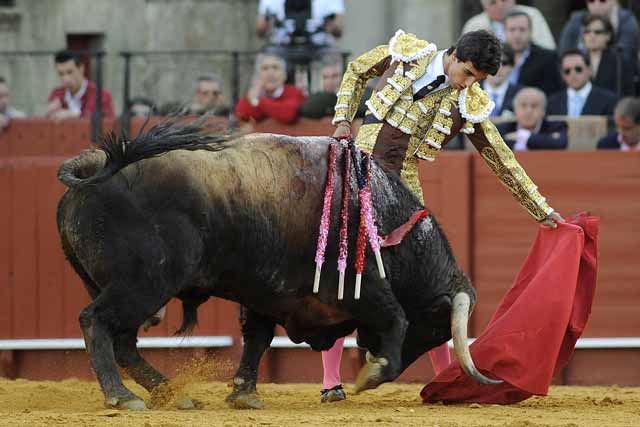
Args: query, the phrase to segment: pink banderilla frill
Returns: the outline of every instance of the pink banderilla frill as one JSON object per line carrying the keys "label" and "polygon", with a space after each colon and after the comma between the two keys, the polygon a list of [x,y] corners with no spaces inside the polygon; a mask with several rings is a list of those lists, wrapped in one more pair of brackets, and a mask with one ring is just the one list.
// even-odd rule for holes
{"label": "pink banderilla frill", "polygon": [[338,269],[339,275],[338,300],[342,300],[344,296],[344,281],[347,262],[348,250],[348,212],[350,185],[350,178],[351,160],[350,149],[347,145],[343,150],[343,158],[344,170],[342,182],[342,198],[341,219],[341,223],[339,235],[339,246]]}
{"label": "pink banderilla frill", "polygon": [[334,175],[336,160],[336,146],[330,143],[329,149],[327,180],[323,204],[323,209],[319,228],[319,232],[317,248],[315,259],[316,265],[316,269],[313,290],[314,293],[318,293],[319,287],[322,264],[324,263],[329,228],[330,224],[331,208],[333,193],[334,179]]}
{"label": "pink banderilla frill", "polygon": [[371,188],[371,165],[370,158],[367,158],[366,167],[366,183],[361,201],[365,216],[365,222],[370,244],[374,253],[376,260],[379,272],[381,278],[386,278],[384,267],[380,251],[381,246],[380,243],[380,239],[373,215]]}
{"label": "pink banderilla frill", "polygon": [[365,168],[369,158],[367,153],[361,153],[364,157],[360,163],[356,165],[356,169],[359,189],[358,194],[360,205],[360,221],[356,243],[355,269],[356,273],[354,299],[359,299],[360,297],[362,275],[365,263],[366,262],[365,255],[367,243],[367,230],[365,218],[365,205],[363,202],[366,185],[366,175],[363,175],[363,170],[358,168],[365,164]]}

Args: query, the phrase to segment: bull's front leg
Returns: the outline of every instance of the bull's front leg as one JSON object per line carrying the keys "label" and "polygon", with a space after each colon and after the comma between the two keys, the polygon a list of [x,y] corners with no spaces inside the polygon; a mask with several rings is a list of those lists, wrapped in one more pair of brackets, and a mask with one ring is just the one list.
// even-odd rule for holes
{"label": "bull's front leg", "polygon": [[364,324],[373,341],[379,344],[377,348],[368,353],[366,363],[360,371],[356,380],[355,389],[356,393],[369,389],[375,388],[381,384],[395,380],[402,372],[401,350],[408,324],[404,311],[392,291],[388,281],[380,278],[375,268],[368,268],[363,279],[364,286],[359,301],[352,298],[344,298],[349,311]]}
{"label": "bull's front leg", "polygon": [[239,409],[262,409],[264,404],[256,389],[259,363],[264,353],[269,347],[274,335],[275,321],[252,311],[242,306],[240,318],[244,343],[243,352],[238,370],[235,375],[232,382],[233,386],[233,391],[227,396],[226,401],[233,407]]}

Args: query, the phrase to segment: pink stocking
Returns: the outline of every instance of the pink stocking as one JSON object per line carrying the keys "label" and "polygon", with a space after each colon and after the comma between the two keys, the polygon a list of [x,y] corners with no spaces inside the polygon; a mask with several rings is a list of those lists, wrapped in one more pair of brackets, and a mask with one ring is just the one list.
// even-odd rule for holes
{"label": "pink stocking", "polygon": [[332,348],[326,351],[322,351],[323,373],[323,389],[330,389],[339,384],[341,384],[340,368],[341,364],[341,360],[345,337],[337,339]]}
{"label": "pink stocking", "polygon": [[441,345],[432,349],[428,353],[434,370],[436,375],[437,375],[446,368],[447,368],[451,361],[449,349],[446,342]]}

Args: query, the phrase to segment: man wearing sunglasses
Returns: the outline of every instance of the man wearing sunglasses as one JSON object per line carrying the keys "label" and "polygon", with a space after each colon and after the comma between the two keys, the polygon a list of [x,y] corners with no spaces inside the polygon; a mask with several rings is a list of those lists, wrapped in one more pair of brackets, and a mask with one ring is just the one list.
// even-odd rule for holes
{"label": "man wearing sunglasses", "polygon": [[574,48],[583,48],[583,19],[589,14],[601,16],[607,18],[611,23],[615,31],[616,47],[624,53],[628,60],[636,60],[639,46],[640,33],[637,20],[632,12],[619,6],[616,0],[586,0],[587,10],[582,10],[574,13],[564,28],[561,34],[559,44],[559,51],[563,51]]}
{"label": "man wearing sunglasses", "polygon": [[570,49],[563,53],[561,59],[561,73],[567,88],[553,95],[549,100],[547,111],[548,115],[566,115],[572,117],[577,117],[583,115],[595,115],[612,116],[617,99],[616,95],[612,92],[594,85],[590,81],[592,73],[589,57],[578,49]]}

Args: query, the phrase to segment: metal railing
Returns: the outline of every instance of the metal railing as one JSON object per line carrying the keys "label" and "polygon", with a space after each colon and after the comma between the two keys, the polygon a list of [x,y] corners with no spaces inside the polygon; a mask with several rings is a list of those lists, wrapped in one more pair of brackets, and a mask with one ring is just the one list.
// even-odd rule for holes
{"label": "metal railing", "polygon": [[[185,56],[211,56],[226,59],[230,67],[229,72],[231,95],[231,100],[234,106],[240,98],[241,88],[245,82],[241,81],[242,72],[241,67],[244,62],[253,61],[256,55],[260,53],[275,53],[285,58],[287,62],[296,66],[307,65],[307,82],[310,88],[312,70],[310,64],[329,55],[341,58],[343,66],[347,63],[349,52],[330,48],[314,49],[303,47],[279,48],[272,47],[261,50],[251,50],[245,51],[212,49],[208,50],[200,49],[167,50],[151,51],[140,50],[122,51],[116,54],[124,60],[122,96],[122,129],[129,130],[129,109],[131,100],[132,76],[132,61],[136,58],[161,57],[173,58]],[[102,132],[104,118],[102,104],[104,81],[104,60],[108,53],[103,50],[70,50],[82,58],[91,58],[93,75],[97,89],[96,100],[96,110],[90,118],[91,128],[91,141],[95,143]],[[53,57],[59,50],[18,50],[14,51],[0,51],[0,58],[33,57]]]}
{"label": "metal railing", "polygon": [[211,49],[158,50],[154,51],[123,51],[119,53],[124,62],[123,106],[122,127],[128,130],[130,117],[129,113],[131,97],[132,59],[142,57],[151,57],[202,56],[226,57],[231,65],[230,75],[231,81],[231,99],[234,106],[240,98],[241,76],[240,70],[241,62],[245,60],[253,60],[259,53],[273,53],[283,57],[288,63],[306,65],[307,82],[310,87],[312,69],[308,65],[315,61],[331,55],[340,57],[344,67],[347,62],[350,52],[330,48],[314,49],[299,47],[284,48],[280,47],[269,47],[263,50],[252,50],[246,51]]}

